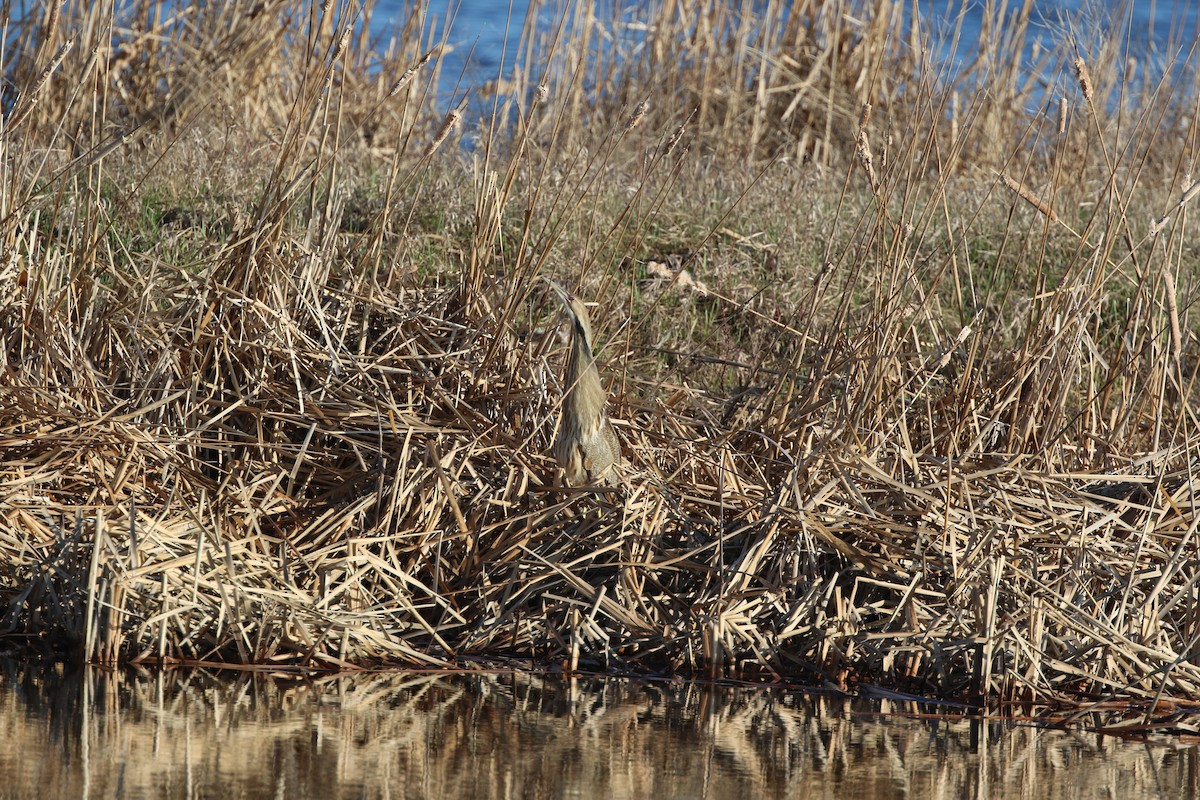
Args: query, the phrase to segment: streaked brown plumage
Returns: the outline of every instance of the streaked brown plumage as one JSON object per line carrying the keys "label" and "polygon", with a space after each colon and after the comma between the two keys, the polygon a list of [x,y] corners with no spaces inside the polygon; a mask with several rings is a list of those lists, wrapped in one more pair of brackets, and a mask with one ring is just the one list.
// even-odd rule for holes
{"label": "streaked brown plumage", "polygon": [[583,301],[551,281],[552,286],[564,304],[572,328],[570,347],[564,384],[564,394],[558,431],[552,449],[552,454],[562,469],[567,483],[576,486],[614,483],[616,479],[613,467],[621,457],[620,444],[606,412],[607,394],[603,388],[595,361],[590,320]]}

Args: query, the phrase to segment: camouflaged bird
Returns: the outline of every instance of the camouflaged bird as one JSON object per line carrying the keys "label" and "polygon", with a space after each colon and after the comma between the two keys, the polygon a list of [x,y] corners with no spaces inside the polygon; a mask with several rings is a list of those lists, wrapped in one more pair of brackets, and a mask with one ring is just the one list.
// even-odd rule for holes
{"label": "camouflaged bird", "polygon": [[595,360],[590,320],[583,302],[576,296],[551,281],[552,287],[562,300],[572,327],[570,347],[564,384],[564,394],[558,431],[552,449],[552,454],[562,470],[565,481],[571,486],[605,485],[616,483],[617,477],[614,467],[621,458],[620,444],[606,411],[607,394],[602,385]]}

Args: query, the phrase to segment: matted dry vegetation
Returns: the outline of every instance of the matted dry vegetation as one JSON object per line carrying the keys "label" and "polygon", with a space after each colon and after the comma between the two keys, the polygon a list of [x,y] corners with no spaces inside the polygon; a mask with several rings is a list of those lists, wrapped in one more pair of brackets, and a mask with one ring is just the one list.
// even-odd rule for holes
{"label": "matted dry vegetation", "polygon": [[[372,43],[329,4],[237,2],[171,12],[149,3],[113,19],[81,2],[6,20],[0,204],[0,342],[6,362],[0,393],[0,579],[11,641],[42,640],[100,661],[224,660],[336,667],[371,663],[462,664],[503,657],[583,669],[852,685],[864,681],[950,697],[1200,699],[1200,619],[1195,508],[1196,236],[1189,219],[1197,150],[1193,64],[1127,59],[1097,24],[1021,63],[1031,10],[997,20],[954,70],[898,3],[758,5],[757,24],[723,4],[655,7],[633,33],[586,7],[522,41],[523,62],[500,96],[442,75],[440,38],[421,39],[421,10],[387,43]],[[589,296],[628,468],[617,491],[555,490],[548,449],[562,388],[560,314],[543,290],[549,276]]]}

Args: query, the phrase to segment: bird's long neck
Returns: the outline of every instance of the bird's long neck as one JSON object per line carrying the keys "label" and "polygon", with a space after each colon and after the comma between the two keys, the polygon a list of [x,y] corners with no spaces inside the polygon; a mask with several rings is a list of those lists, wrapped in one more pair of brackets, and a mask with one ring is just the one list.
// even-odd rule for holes
{"label": "bird's long neck", "polygon": [[574,327],[566,376],[566,385],[567,393],[565,402],[574,413],[576,419],[589,426],[598,420],[604,409],[605,393],[602,387],[592,351],[589,333],[584,326],[577,323]]}

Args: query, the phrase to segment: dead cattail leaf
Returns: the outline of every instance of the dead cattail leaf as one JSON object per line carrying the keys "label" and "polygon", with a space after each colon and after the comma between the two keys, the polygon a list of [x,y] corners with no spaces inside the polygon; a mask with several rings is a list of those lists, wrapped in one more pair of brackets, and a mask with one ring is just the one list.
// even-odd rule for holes
{"label": "dead cattail leaf", "polygon": [[1175,285],[1175,278],[1164,265],[1162,276],[1172,343],[1172,355],[1176,364],[1180,363],[1183,353],[1183,336],[1179,316],[1179,311]]}
{"label": "dead cattail leaf", "polygon": [[945,368],[952,358],[954,353],[972,334],[973,330],[970,325],[966,325],[960,331],[952,344],[943,351],[935,362],[926,366],[929,371],[937,371]]}

